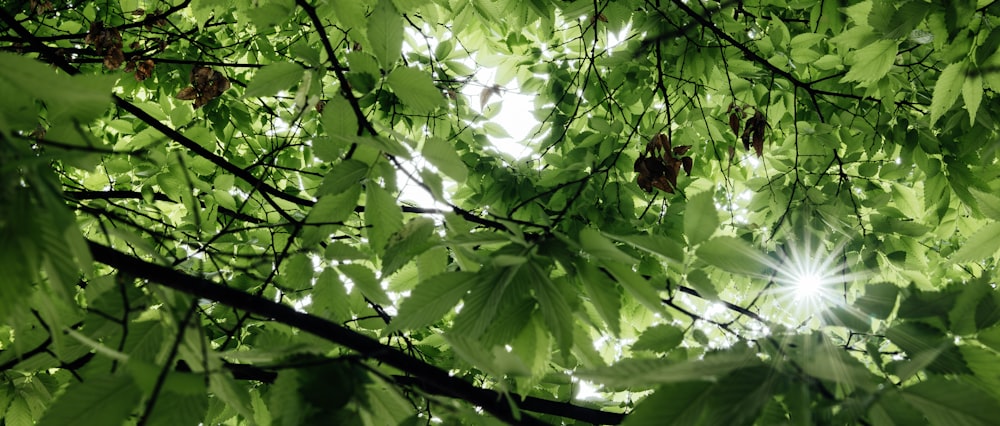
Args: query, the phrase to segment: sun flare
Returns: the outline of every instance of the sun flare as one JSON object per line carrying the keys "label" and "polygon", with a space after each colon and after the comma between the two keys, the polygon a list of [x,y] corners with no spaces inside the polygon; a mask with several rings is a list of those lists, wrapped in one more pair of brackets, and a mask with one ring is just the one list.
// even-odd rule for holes
{"label": "sun flare", "polygon": [[841,297],[843,284],[856,278],[853,274],[848,272],[838,253],[843,246],[830,247],[822,241],[816,241],[810,235],[799,240],[790,242],[785,248],[779,251],[780,262],[775,280],[779,287],[779,298],[784,299],[787,313],[794,319],[799,320],[810,317],[837,303]]}

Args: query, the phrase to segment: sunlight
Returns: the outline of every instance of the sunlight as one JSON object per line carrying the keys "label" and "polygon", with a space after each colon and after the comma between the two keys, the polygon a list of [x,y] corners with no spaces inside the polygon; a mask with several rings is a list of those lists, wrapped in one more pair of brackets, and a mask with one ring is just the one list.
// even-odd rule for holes
{"label": "sunlight", "polygon": [[830,248],[822,241],[815,241],[813,235],[807,233],[801,240],[789,242],[786,248],[778,250],[781,261],[774,281],[780,286],[777,297],[783,301],[784,309],[792,321],[802,321],[837,303],[843,297],[841,285],[858,278],[857,274],[849,273],[846,265],[840,262],[838,255],[842,248],[842,244]]}

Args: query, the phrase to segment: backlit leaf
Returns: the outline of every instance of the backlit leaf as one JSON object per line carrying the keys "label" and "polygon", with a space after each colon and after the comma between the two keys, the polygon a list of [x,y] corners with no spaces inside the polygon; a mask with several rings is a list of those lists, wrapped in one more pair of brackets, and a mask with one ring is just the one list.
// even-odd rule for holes
{"label": "backlit leaf", "polygon": [[418,113],[431,113],[437,108],[445,104],[445,99],[441,91],[433,83],[429,75],[417,69],[406,67],[399,67],[392,70],[386,79],[386,82],[405,105]]}
{"label": "backlit leaf", "polygon": [[399,308],[399,312],[391,324],[393,330],[408,330],[417,329],[431,324],[440,319],[458,303],[475,282],[477,278],[476,274],[468,272],[447,272],[432,277],[419,283],[408,297],[403,300]]}
{"label": "backlit leaf", "polygon": [[684,231],[690,245],[694,246],[708,239],[715,231],[719,224],[718,216],[712,195],[712,191],[705,191],[689,198],[687,204],[684,217]]}
{"label": "backlit leaf", "polygon": [[371,44],[371,51],[384,69],[391,69],[393,64],[400,58],[402,49],[404,20],[393,4],[391,0],[379,0],[372,13],[368,18],[367,33],[368,39]]}
{"label": "backlit leaf", "polygon": [[943,69],[934,87],[933,95],[930,108],[930,124],[934,125],[940,117],[952,107],[957,100],[961,92],[966,79],[965,75],[966,67],[964,63],[952,63]]}
{"label": "backlit leaf", "polygon": [[305,69],[296,64],[287,62],[279,62],[277,63],[269,64],[258,70],[248,84],[244,93],[244,97],[248,98],[253,97],[272,96],[277,94],[281,91],[288,91],[302,79]]}

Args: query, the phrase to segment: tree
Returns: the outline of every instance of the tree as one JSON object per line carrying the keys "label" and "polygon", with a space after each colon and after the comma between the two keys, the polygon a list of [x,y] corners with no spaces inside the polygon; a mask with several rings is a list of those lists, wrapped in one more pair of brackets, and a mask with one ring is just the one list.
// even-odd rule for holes
{"label": "tree", "polygon": [[[991,114],[1000,108],[1000,5],[991,1],[778,1],[304,0],[129,0],[86,2],[31,0],[5,3],[0,30],[0,271],[0,416],[5,424],[495,424],[992,424],[1000,407],[1000,299],[993,276],[1000,247],[1000,126]],[[507,132],[496,120],[513,92],[532,95],[537,123],[522,142],[531,151],[520,158],[492,147]],[[494,70],[494,80],[476,79],[478,70]]]}

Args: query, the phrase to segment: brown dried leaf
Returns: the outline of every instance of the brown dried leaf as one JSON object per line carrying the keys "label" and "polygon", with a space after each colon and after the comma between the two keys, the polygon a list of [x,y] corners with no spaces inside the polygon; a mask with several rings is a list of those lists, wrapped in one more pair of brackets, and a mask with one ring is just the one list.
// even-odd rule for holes
{"label": "brown dried leaf", "polygon": [[688,176],[690,176],[692,168],[693,168],[693,159],[690,157],[683,157],[681,160],[683,167],[683,168]]}
{"label": "brown dried leaf", "polygon": [[758,158],[762,157],[763,152],[764,134],[766,123],[760,123],[754,130],[752,141],[752,144]]}
{"label": "brown dried leaf", "polygon": [[739,136],[740,118],[738,113],[734,112],[729,115],[729,125],[735,135]]}
{"label": "brown dried leaf", "polygon": [[136,81],[142,81],[150,77],[152,72],[155,67],[155,63],[151,59],[147,59],[138,63],[136,66],[135,77]]}
{"label": "brown dried leaf", "polygon": [[752,117],[746,124],[743,132],[741,136],[741,140],[746,150],[750,150],[750,138],[753,131],[754,125],[753,126],[754,120]]}
{"label": "brown dried leaf", "polygon": [[681,156],[688,152],[690,150],[691,146],[680,146],[673,148],[672,152],[674,156]]}
{"label": "brown dried leaf", "polygon": [[194,100],[198,95],[194,87],[186,87],[176,94],[175,98],[182,100]]}
{"label": "brown dried leaf", "polygon": [[487,103],[491,97],[495,94],[500,95],[502,87],[497,84],[489,87],[485,87],[481,92],[480,96],[481,110],[484,110]]}

